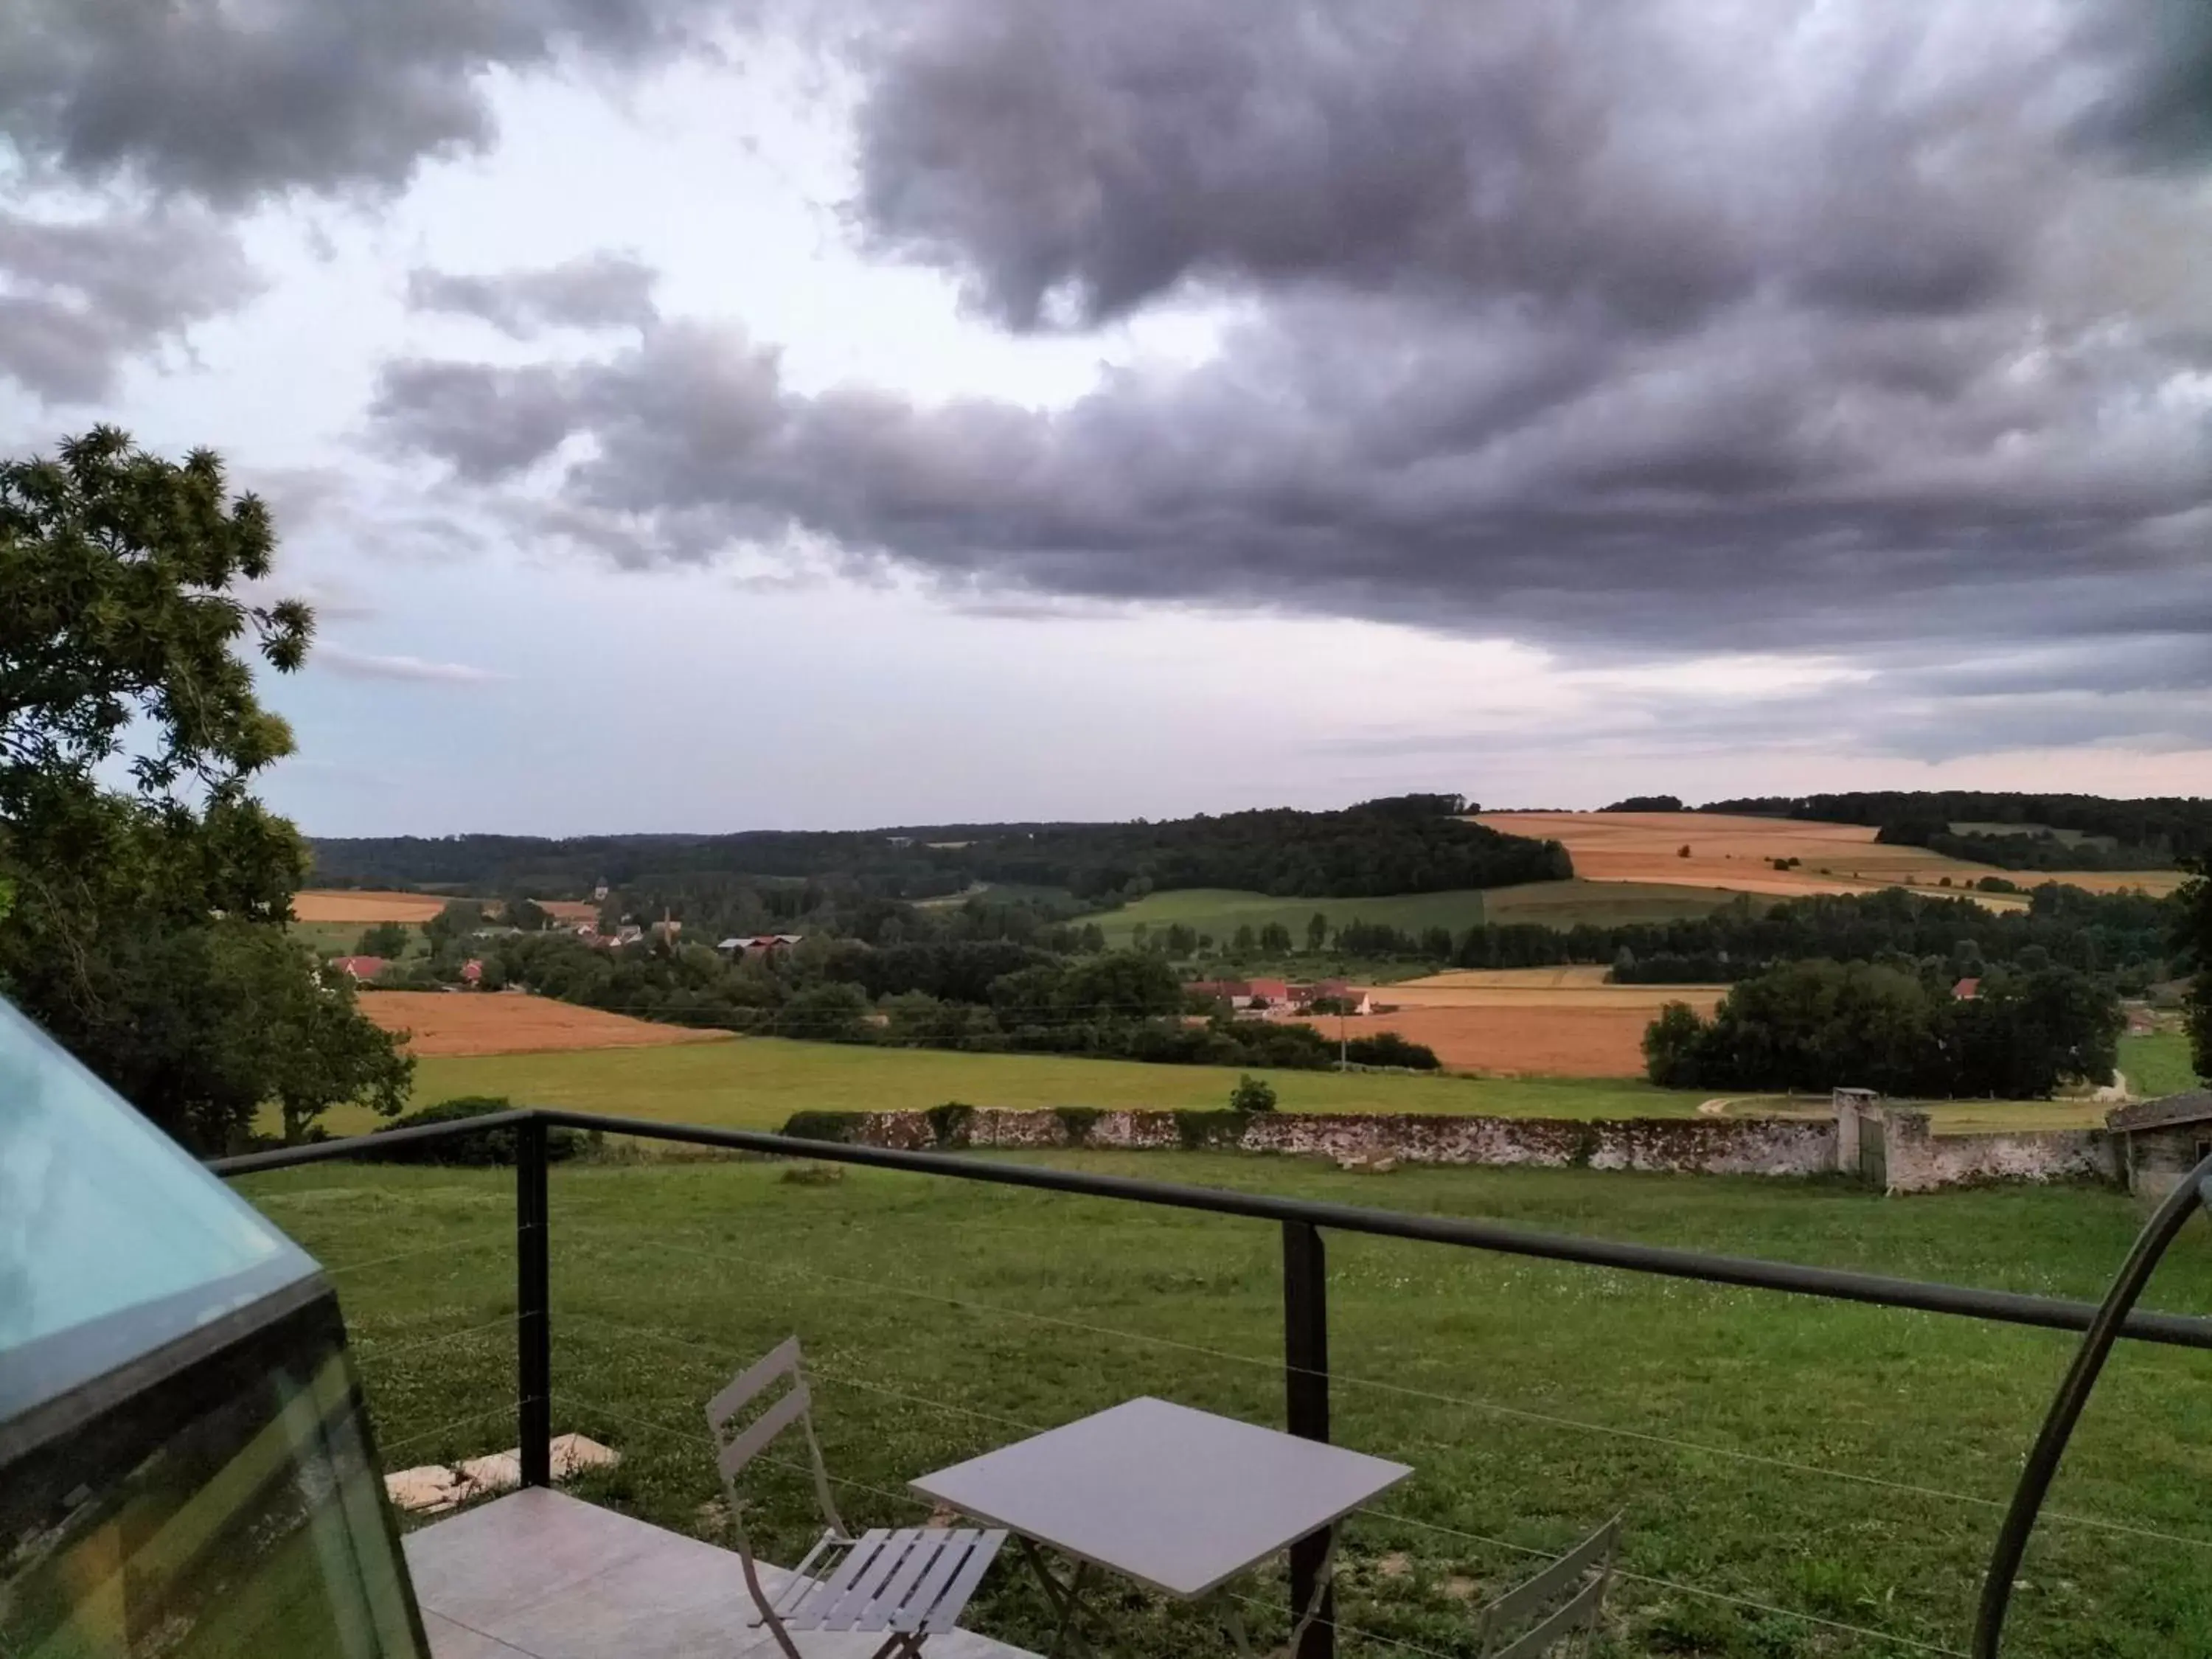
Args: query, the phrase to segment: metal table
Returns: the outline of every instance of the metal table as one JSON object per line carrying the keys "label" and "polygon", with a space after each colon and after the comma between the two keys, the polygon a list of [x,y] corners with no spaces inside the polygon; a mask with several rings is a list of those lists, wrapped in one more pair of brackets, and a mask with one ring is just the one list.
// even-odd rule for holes
{"label": "metal table", "polygon": [[[1404,1465],[1146,1396],[911,1481],[912,1489],[935,1502],[1016,1534],[1060,1620],[1053,1650],[1071,1637],[1088,1646],[1076,1622],[1089,1573],[1109,1571],[1178,1600],[1212,1601],[1242,1655],[1252,1650],[1235,1602],[1226,1593],[1228,1583],[1299,1540],[1327,1530],[1331,1547],[1292,1638],[1292,1648],[1321,1604],[1333,1563],[1335,1523],[1413,1473]],[[1076,1564],[1065,1581],[1052,1573],[1036,1547],[1045,1546]]]}

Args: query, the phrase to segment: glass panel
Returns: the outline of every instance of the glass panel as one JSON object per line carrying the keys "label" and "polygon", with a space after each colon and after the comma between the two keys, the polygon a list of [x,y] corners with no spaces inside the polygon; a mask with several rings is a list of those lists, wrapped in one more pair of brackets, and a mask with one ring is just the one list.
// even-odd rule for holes
{"label": "glass panel", "polygon": [[422,1659],[426,1653],[382,1503],[380,1478],[367,1455],[358,1390],[337,1339],[335,1307],[326,1299],[127,1402],[0,1476],[0,1653],[17,1659],[246,1659],[249,1656],[328,1656],[330,1659]]}
{"label": "glass panel", "polygon": [[315,1270],[313,1261],[13,1007],[0,1000],[0,1421]]}

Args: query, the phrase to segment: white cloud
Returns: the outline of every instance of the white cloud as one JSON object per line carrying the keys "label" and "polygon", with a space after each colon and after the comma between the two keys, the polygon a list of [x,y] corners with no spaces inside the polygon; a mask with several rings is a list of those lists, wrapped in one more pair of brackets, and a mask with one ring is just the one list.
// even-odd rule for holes
{"label": "white cloud", "polygon": [[409,654],[380,654],[358,651],[343,646],[325,642],[314,647],[309,659],[313,665],[352,678],[474,685],[504,681],[508,676],[471,665],[429,660]]}

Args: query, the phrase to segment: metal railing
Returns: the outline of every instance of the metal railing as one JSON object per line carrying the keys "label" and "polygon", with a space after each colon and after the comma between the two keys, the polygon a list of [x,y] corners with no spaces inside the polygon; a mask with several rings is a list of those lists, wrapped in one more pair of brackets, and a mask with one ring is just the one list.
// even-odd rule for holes
{"label": "metal railing", "polygon": [[[550,1486],[552,1380],[546,1132],[556,1127],[765,1155],[850,1164],[1270,1221],[1281,1227],[1285,1418],[1290,1433],[1326,1443],[1331,1436],[1325,1230],[1419,1242],[1726,1285],[1958,1316],[1990,1322],[2088,1334],[2106,1350],[2115,1339],[2212,1350],[2212,1318],[2134,1311],[2118,1285],[2104,1304],[1632,1243],[1548,1233],[1491,1222],[1425,1215],[989,1159],[968,1154],[901,1151],[547,1108],[517,1110],[210,1161],[209,1169],[225,1177],[386,1152],[392,1147],[508,1129],[515,1133],[517,1392],[520,1475],[524,1486]],[[1293,1547],[1289,1585],[1292,1615],[1310,1605],[1327,1544],[1319,1534]],[[1296,1659],[1334,1659],[1334,1604],[1325,1591],[1319,1613],[1306,1628]],[[2007,1516],[2003,1549],[2022,1544],[2041,1498]],[[2054,1466],[2063,1434],[2055,1446],[2037,1449]]]}

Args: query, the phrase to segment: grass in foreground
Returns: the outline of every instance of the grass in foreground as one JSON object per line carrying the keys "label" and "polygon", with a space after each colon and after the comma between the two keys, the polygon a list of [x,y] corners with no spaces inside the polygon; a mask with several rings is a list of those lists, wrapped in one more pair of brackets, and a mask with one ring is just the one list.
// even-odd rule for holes
{"label": "grass in foreground", "polygon": [[[1619,1508],[1626,1510],[1627,1567],[1607,1653],[1808,1659],[1960,1648],[2000,1505],[2073,1340],[2063,1335],[1332,1233],[1328,1241],[1336,1439],[1415,1466],[1415,1479],[1352,1526],[1340,1586],[1348,1651],[1472,1654],[1469,1610],[1548,1550]],[[793,1330],[807,1343],[839,1498],[855,1525],[915,1524],[908,1478],[1142,1392],[1277,1425],[1281,1421],[1279,1246],[1274,1228],[1225,1218],[858,1170],[816,1184],[790,1164],[558,1166],[551,1194],[555,1422],[617,1447],[625,1462],[579,1491],[663,1526],[727,1541],[699,1407],[732,1372]],[[1410,1170],[1374,1178],[1291,1161],[1164,1154],[1064,1157],[1086,1169],[1228,1185],[2084,1297],[2099,1292],[2140,1219],[2129,1200],[2101,1190],[1995,1189],[1888,1201],[1836,1184],[1548,1171]],[[462,1456],[514,1443],[511,1175],[322,1166],[242,1182],[246,1194],[332,1269],[352,1326],[387,1468]],[[2052,1510],[2166,1536],[2051,1520],[2037,1536],[2007,1650],[2021,1659],[2129,1659],[2212,1651],[2201,1498],[2212,1432],[2201,1355],[2124,1345],[2066,1462]],[[1202,1623],[1133,1593],[1111,1604],[1116,1628],[1142,1659],[1221,1650]],[[1035,1593],[1004,1571],[976,1604],[979,1627],[1041,1650],[1050,1632]],[[2212,1303],[2212,1245],[2192,1231],[2162,1270],[2149,1301],[2185,1311]],[[793,1551],[807,1525],[799,1476],[771,1468],[759,1487],[772,1555]],[[1261,1643],[1280,1639],[1283,1620],[1255,1613]]]}

